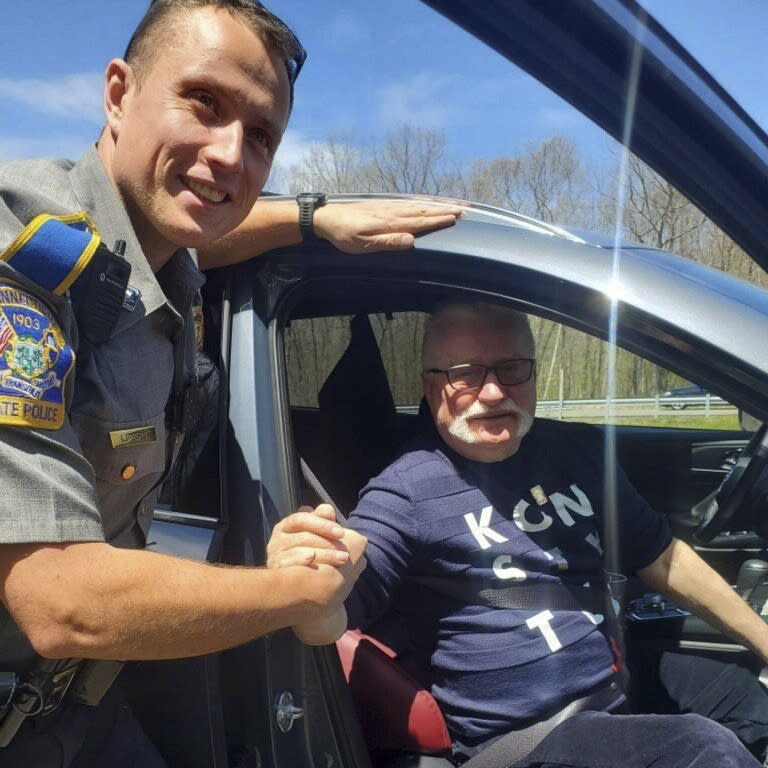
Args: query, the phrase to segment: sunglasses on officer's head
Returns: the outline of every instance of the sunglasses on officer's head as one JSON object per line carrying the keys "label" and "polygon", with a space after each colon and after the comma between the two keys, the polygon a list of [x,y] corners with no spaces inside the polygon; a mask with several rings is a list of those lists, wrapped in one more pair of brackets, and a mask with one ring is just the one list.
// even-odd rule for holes
{"label": "sunglasses on officer's head", "polygon": [[250,0],[251,4],[263,10],[271,16],[277,22],[290,38],[296,51],[293,56],[285,60],[285,63],[291,88],[293,88],[295,82],[307,58],[307,54],[294,32],[278,17],[258,0]]}

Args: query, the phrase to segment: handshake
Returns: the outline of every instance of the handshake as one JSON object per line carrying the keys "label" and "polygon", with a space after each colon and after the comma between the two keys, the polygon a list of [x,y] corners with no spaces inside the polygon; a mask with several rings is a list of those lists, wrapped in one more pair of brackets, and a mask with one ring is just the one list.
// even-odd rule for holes
{"label": "handshake", "polygon": [[317,508],[302,507],[295,513],[283,519],[275,526],[267,547],[267,567],[274,569],[290,569],[293,576],[299,580],[299,593],[308,605],[307,619],[293,626],[294,633],[304,642],[311,645],[331,644],[347,630],[347,618],[344,602],[367,563],[364,554],[368,542],[365,537],[337,523],[333,506],[321,503]]}

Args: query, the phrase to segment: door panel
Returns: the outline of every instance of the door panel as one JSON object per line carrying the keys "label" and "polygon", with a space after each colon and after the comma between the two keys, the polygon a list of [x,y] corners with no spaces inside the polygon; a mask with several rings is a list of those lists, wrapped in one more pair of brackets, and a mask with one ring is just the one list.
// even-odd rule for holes
{"label": "door panel", "polygon": [[[667,516],[674,535],[690,543],[697,524],[691,515],[692,506],[716,489],[727,471],[724,467],[746,444],[748,436],[742,433],[710,430],[690,430],[619,427],[617,431],[617,451],[620,463],[634,486],[653,508]],[[736,575],[741,562],[754,554],[754,548],[761,545],[756,536],[734,531],[718,536],[707,548],[694,544],[694,548],[731,583],[735,583]]]}

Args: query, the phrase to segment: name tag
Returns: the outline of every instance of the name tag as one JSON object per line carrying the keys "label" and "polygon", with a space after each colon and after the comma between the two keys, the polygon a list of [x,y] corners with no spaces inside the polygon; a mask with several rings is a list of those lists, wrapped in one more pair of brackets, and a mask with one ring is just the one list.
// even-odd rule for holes
{"label": "name tag", "polygon": [[113,448],[119,448],[152,443],[157,442],[156,430],[153,425],[125,430],[113,431],[109,433],[111,444]]}

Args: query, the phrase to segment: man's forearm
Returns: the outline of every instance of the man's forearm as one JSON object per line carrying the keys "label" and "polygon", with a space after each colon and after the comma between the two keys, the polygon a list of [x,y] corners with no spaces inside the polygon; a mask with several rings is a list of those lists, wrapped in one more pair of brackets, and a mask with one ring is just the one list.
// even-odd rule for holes
{"label": "man's forearm", "polygon": [[205,270],[235,264],[273,249],[300,243],[302,238],[298,220],[298,206],[294,201],[282,202],[256,203],[243,223],[226,236],[198,252],[199,264],[200,269]]}
{"label": "man's forearm", "polygon": [[[144,551],[122,550],[98,542],[33,548],[19,557],[14,558],[3,574],[3,601],[38,651],[51,658],[72,657],[123,659],[154,659],[183,657],[218,651],[286,626],[308,622],[323,615],[332,590],[327,587],[342,581],[337,570],[328,565],[326,573],[296,566],[278,571],[259,568],[218,567]],[[4,552],[24,547],[3,547]],[[44,584],[40,584],[40,574],[45,574]]]}
{"label": "man's forearm", "polygon": [[[401,250],[411,248],[416,234],[453,225],[462,212],[459,206],[419,203],[385,202],[376,200],[351,203],[330,203],[317,209],[314,214],[313,227],[316,237],[330,241],[337,249],[346,253],[359,254],[385,250]],[[299,209],[294,201],[263,200],[255,204],[244,221],[230,234],[198,252],[200,268],[204,270],[233,264],[277,248],[301,243],[302,236],[299,226]]]}
{"label": "man's forearm", "polygon": [[675,540],[656,561],[637,573],[649,585],[731,637],[754,651],[768,662],[768,626],[737,594],[722,578],[717,572],[708,565],[684,542]]}

